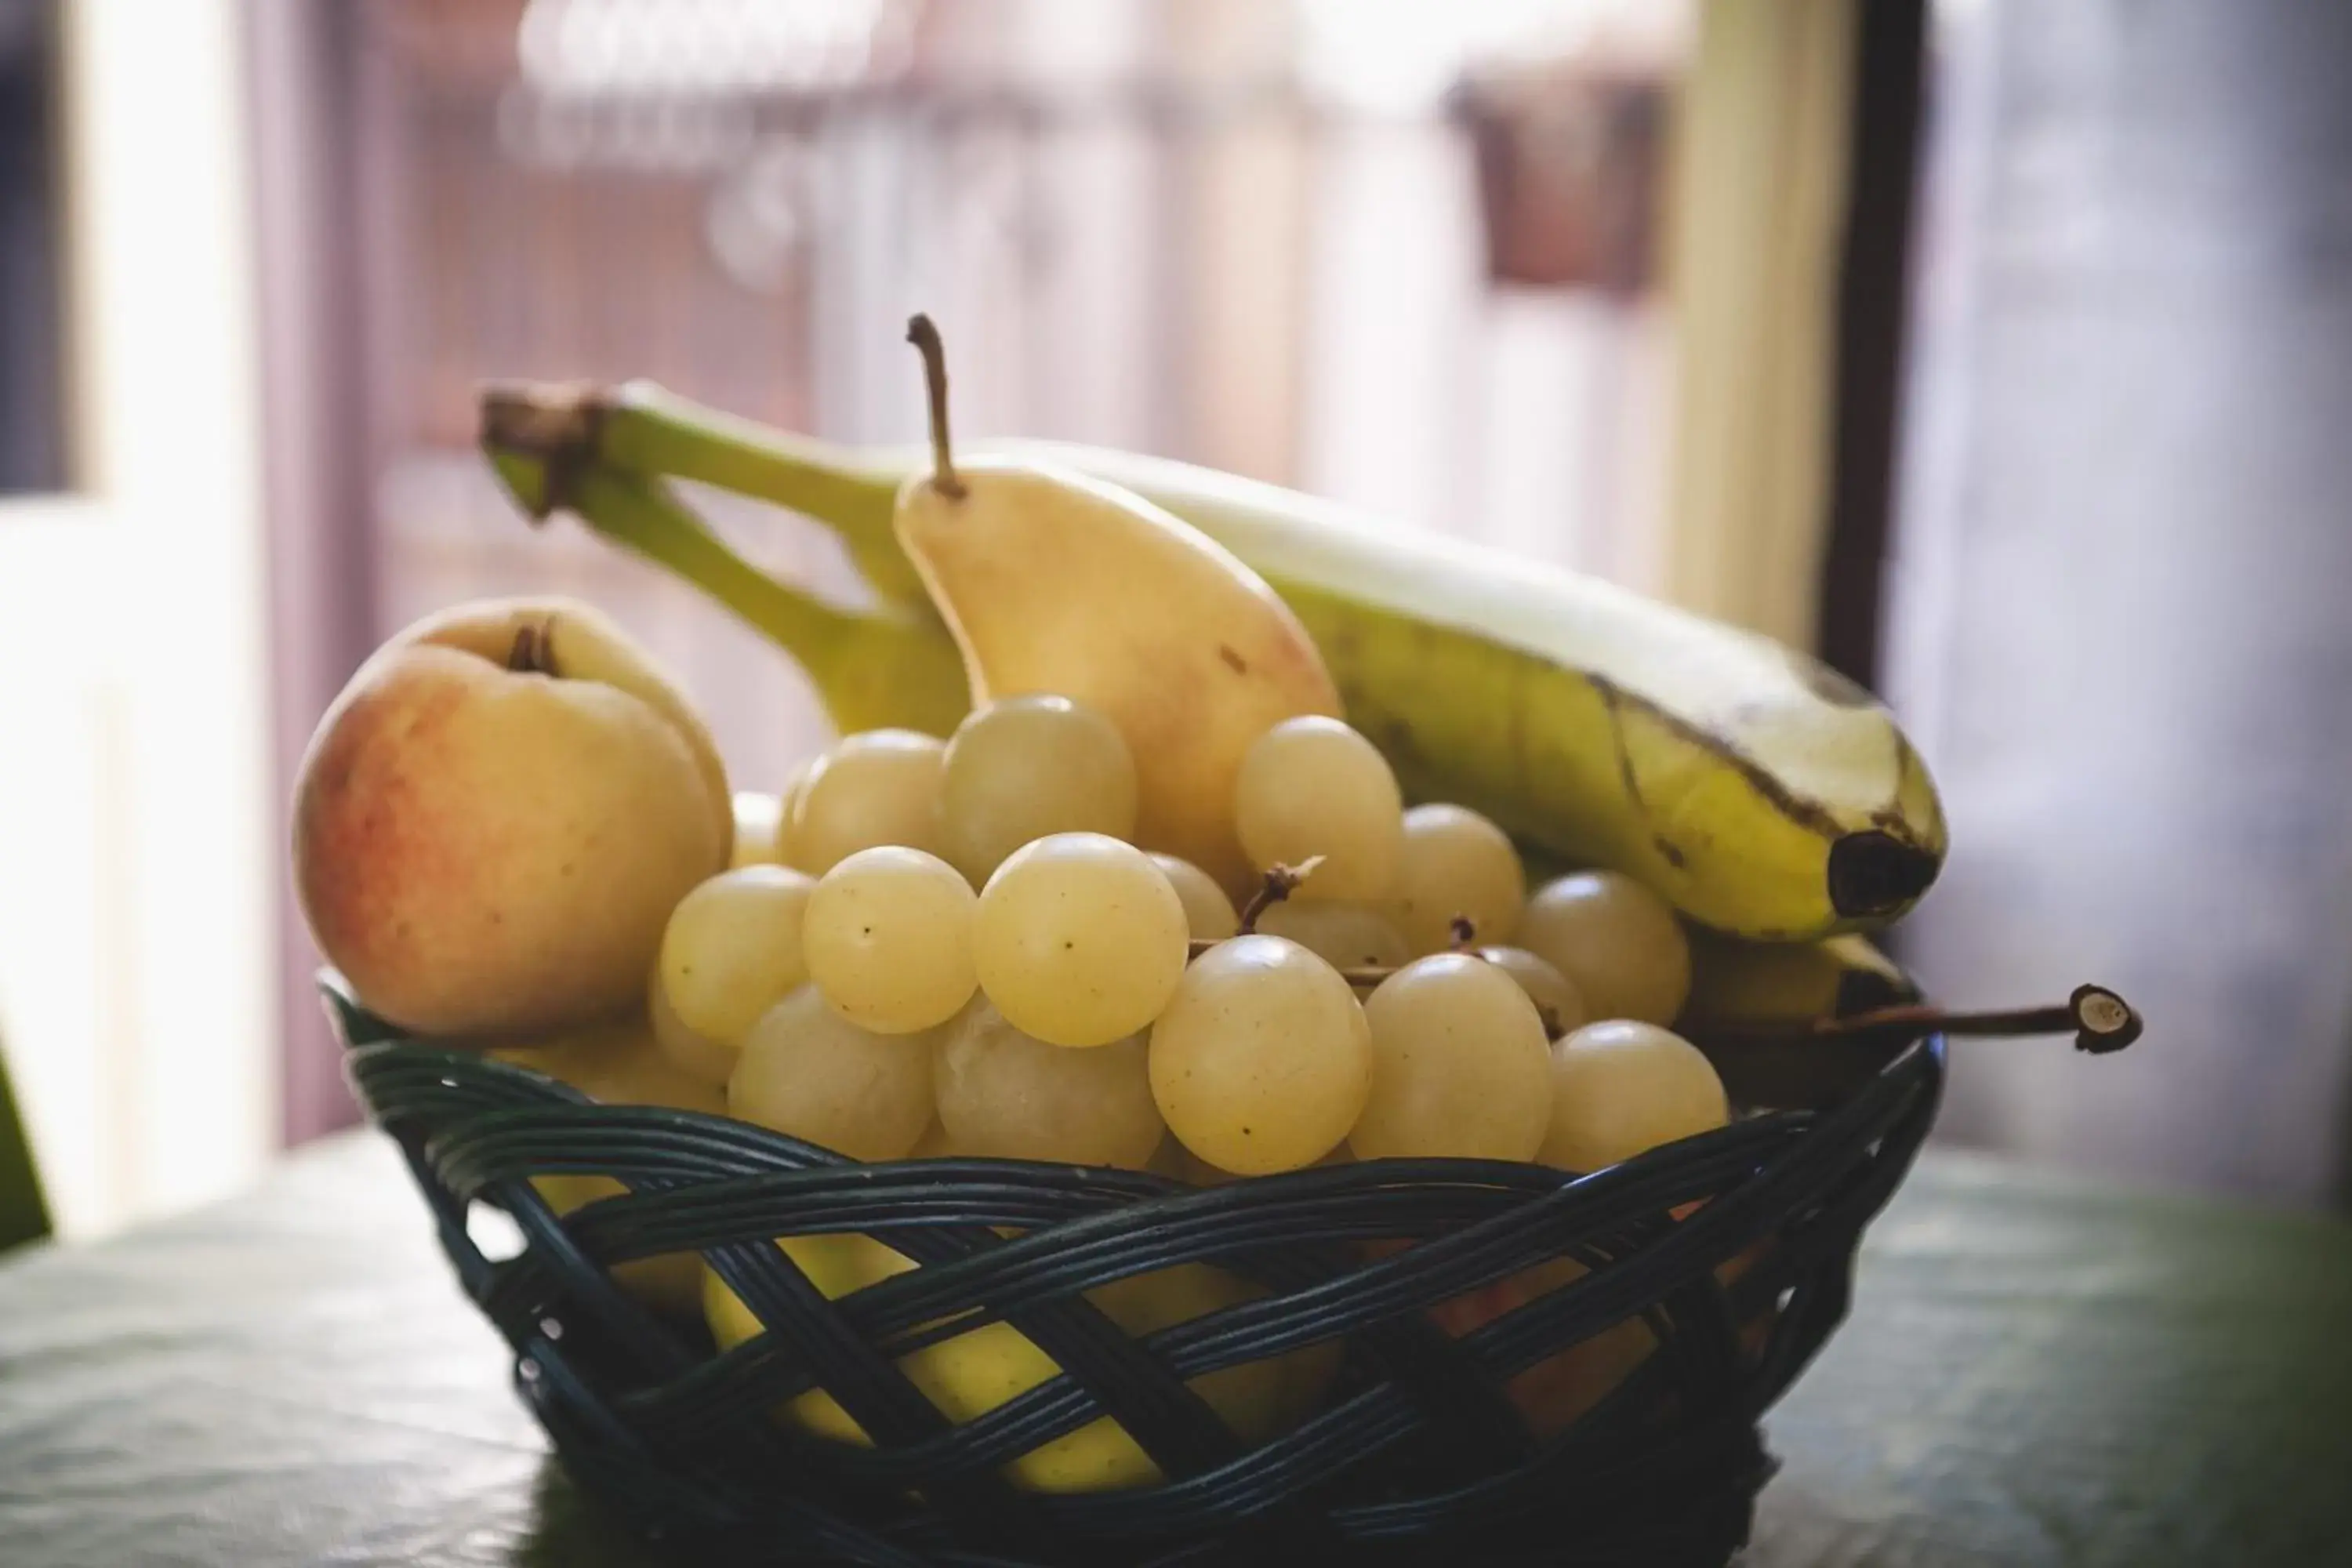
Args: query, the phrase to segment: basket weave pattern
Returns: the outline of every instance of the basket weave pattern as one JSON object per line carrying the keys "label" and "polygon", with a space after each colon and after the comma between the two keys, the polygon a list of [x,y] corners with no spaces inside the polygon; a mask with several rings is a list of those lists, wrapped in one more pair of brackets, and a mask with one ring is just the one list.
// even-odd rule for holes
{"label": "basket weave pattern", "polygon": [[[1932,1120],[1944,1073],[1940,1040],[1914,1045],[1833,1110],[1756,1116],[1580,1180],[1535,1166],[1437,1159],[1346,1164],[1196,1190],[1150,1173],[979,1159],[868,1165],[722,1117],[591,1103],[562,1085],[484,1058],[408,1041],[336,998],[350,1077],[375,1119],[404,1148],[462,1285],[514,1350],[519,1387],[581,1487],[646,1535],[689,1542],[726,1560],[872,1566],[1316,1562],[1718,1565],[1746,1539],[1754,1495],[1769,1472],[1757,1422],[1844,1316],[1859,1233],[1901,1181]],[[1065,1371],[961,1426],[951,1425],[901,1372],[896,1358],[998,1319],[1013,1324]],[[1184,1379],[1335,1340],[1346,1354],[1318,1415],[1269,1442],[1246,1446]],[[1640,1367],[1560,1434],[1537,1438],[1505,1391],[1514,1374],[1637,1314],[1657,1340]],[[614,1286],[615,1264],[698,1251],[767,1329],[724,1353]],[[1018,1490],[1003,1478],[1006,1461],[1109,1414],[1161,1468],[1162,1484],[1075,1496]],[[1107,1282],[1197,1261],[1231,1272],[1266,1293],[1134,1340],[1082,1294]],[[772,1240],[824,1233],[867,1233],[920,1267],[828,1301]],[[1432,1306],[1565,1256],[1586,1273],[1456,1338],[1429,1321]],[[820,1386],[875,1439],[870,1448],[829,1442],[774,1418],[777,1406]],[[530,1177],[610,1175],[628,1190],[556,1218]],[[520,1254],[494,1262],[468,1237],[467,1209],[478,1202],[511,1215],[525,1240]]]}

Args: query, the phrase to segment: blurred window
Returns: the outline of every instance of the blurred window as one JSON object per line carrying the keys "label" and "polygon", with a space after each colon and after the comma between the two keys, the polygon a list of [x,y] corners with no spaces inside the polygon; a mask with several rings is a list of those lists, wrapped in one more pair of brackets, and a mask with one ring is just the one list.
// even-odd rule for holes
{"label": "blurred window", "polygon": [[[378,615],[384,627],[470,594],[569,587],[604,602],[683,669],[747,785],[771,784],[824,732],[814,699],[787,664],[700,599],[565,525],[529,531],[497,493],[472,450],[475,388],[485,377],[650,378],[733,413],[851,442],[906,441],[920,432],[919,386],[898,328],[916,307],[940,318],[955,363],[959,432],[1033,434],[1147,449],[1315,489],[1400,519],[1648,586],[1665,485],[1671,339],[1656,261],[1664,132],[1687,47],[1688,7],[1661,0],[371,0],[355,32],[365,258]],[[859,587],[821,532],[704,497],[716,521],[772,569],[845,596]]]}

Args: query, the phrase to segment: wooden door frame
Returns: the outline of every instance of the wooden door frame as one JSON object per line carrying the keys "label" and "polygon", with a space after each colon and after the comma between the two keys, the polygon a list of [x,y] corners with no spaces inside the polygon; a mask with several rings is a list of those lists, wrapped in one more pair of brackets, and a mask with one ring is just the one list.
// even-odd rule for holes
{"label": "wooden door frame", "polygon": [[302,756],[318,718],[377,641],[373,494],[373,416],[368,399],[369,327],[363,306],[364,249],[376,230],[362,205],[360,117],[374,100],[355,36],[364,20],[360,5],[295,0],[242,0],[251,119],[257,268],[259,275],[264,485],[271,651],[271,770],[284,1140],[291,1146],[358,1120],[311,976],[319,960],[291,891],[289,805]]}
{"label": "wooden door frame", "polygon": [[1885,578],[1894,531],[1916,190],[1925,85],[1928,0],[1864,0],[1857,9],[1848,204],[1838,289],[1829,516],[1822,567],[1816,650],[1829,665],[1874,689],[1881,676]]}

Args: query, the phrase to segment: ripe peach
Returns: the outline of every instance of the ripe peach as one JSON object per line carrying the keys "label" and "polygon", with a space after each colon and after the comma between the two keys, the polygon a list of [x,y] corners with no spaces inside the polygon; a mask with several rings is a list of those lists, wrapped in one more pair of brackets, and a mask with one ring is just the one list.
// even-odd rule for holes
{"label": "ripe peach", "polygon": [[397,636],[362,668],[322,720],[302,765],[294,805],[294,869],[300,902],[320,949],[373,1012],[421,1034],[460,1037],[542,1031],[595,1019],[639,1001],[669,912],[688,890],[728,864],[733,825],[731,795],[709,733],[666,674],[606,616],[575,601],[541,598],[479,602],[431,616]]}

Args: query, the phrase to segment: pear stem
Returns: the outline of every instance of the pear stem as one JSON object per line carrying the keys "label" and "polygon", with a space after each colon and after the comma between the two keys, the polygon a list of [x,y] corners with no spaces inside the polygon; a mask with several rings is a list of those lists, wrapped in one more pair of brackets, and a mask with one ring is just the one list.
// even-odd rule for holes
{"label": "pear stem", "polygon": [[934,469],[933,485],[941,494],[961,500],[968,492],[954,467],[948,416],[948,380],[943,343],[935,324],[927,314],[917,312],[908,322],[907,341],[916,346],[923,360]]}

